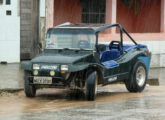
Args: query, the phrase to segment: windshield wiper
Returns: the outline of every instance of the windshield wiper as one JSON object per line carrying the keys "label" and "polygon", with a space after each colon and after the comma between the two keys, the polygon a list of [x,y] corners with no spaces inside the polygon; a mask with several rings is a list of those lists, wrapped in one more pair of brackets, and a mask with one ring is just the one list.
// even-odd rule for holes
{"label": "windshield wiper", "polygon": [[70,50],[70,48],[62,48],[65,50]]}
{"label": "windshield wiper", "polygon": [[87,49],[81,48],[79,49],[81,50],[85,50]]}
{"label": "windshield wiper", "polygon": [[63,48],[63,50],[86,50],[88,49],[82,48]]}

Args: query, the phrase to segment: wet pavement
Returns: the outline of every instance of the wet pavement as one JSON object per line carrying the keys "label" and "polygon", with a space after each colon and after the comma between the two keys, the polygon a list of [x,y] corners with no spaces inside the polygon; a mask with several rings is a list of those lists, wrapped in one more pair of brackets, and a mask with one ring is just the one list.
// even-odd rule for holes
{"label": "wet pavement", "polygon": [[76,119],[83,120],[97,120],[101,119],[102,120],[140,120],[164,120],[165,116],[165,91],[164,86],[147,86],[143,93],[131,93],[127,92],[125,86],[120,84],[121,85],[111,85],[104,87],[99,88],[96,101],[89,102],[84,100],[83,96],[73,97],[73,93],[69,90],[47,89],[39,90],[36,97],[31,99],[25,97],[23,91],[16,93],[3,93],[0,98],[0,120],[43,120],[47,119],[52,120],[78,120]]}
{"label": "wet pavement", "polygon": [[[47,119],[52,120],[160,120],[160,119],[164,120],[165,116],[165,105],[162,106],[162,103],[163,105],[165,99],[161,97],[156,98],[154,97],[146,97],[141,100],[135,98],[118,102],[107,103],[97,104],[93,104],[86,106],[77,107],[61,109],[57,110],[49,111],[45,111],[39,112],[35,114],[34,113],[30,113],[23,115],[18,116],[14,116],[13,115],[12,120],[43,120]],[[160,102],[157,104],[151,104],[154,102]],[[9,119],[12,117],[10,117],[6,118]]]}
{"label": "wet pavement", "polygon": [[[149,78],[159,79],[160,86],[153,86],[147,85],[145,89],[142,93],[129,93],[123,84],[116,84],[110,85],[103,87],[99,87],[97,93],[97,97],[96,101],[85,101],[83,94],[76,94],[72,91],[65,89],[66,90],[54,89],[42,89],[37,91],[37,96],[34,98],[26,98],[23,90],[19,91],[15,91],[5,92],[0,91],[0,120],[43,120],[47,119],[52,120],[78,120],[76,119],[83,120],[121,120],[165,120],[165,80],[164,82],[165,75],[165,68],[156,68],[150,70]],[[0,89],[23,89],[23,71],[19,69],[19,64],[10,64],[6,65],[0,65]]]}

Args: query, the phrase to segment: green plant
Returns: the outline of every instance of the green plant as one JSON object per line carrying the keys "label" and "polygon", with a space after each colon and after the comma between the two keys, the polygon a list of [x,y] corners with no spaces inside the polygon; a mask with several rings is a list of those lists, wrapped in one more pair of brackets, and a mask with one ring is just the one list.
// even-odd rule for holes
{"label": "green plant", "polygon": [[134,9],[135,15],[138,13],[139,9],[139,4],[138,0],[122,0],[123,4],[129,7],[130,9],[134,4]]}

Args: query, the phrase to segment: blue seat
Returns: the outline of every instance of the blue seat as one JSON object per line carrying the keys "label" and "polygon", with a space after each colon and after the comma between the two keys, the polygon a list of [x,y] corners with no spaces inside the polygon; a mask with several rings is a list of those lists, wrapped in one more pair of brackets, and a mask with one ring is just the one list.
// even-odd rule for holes
{"label": "blue seat", "polygon": [[120,66],[119,65],[116,61],[112,60],[104,62],[101,63],[107,68],[112,68]]}
{"label": "blue seat", "polygon": [[119,57],[120,57],[121,54],[119,53],[121,52],[115,49],[113,49],[109,51],[106,51],[102,54],[101,59],[101,63],[104,63],[102,62],[113,60]]}

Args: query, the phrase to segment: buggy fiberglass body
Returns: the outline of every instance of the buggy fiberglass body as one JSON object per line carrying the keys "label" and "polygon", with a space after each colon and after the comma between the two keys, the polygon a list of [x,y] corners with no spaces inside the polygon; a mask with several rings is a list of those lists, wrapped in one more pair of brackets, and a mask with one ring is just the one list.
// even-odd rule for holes
{"label": "buggy fiberglass body", "polygon": [[[22,62],[21,66],[24,71],[24,81],[25,93],[27,97],[34,97],[37,89],[42,88],[64,88],[79,89],[83,91],[85,96],[87,100],[94,100],[96,96],[98,84],[105,85],[115,82],[120,81],[124,82],[128,91],[133,92],[141,92],[145,87],[150,65],[151,54],[148,49],[146,45],[138,44],[135,41],[128,33],[120,24],[110,24],[99,26],[71,24],[69,25],[65,25],[63,24],[49,29],[47,33],[46,42],[46,47],[42,53],[35,57],[31,60]],[[98,44],[98,34],[103,31],[112,27],[116,27],[120,29],[120,40],[116,41],[109,41],[109,44]],[[124,44],[123,37],[125,33],[132,42],[132,44]]]}

